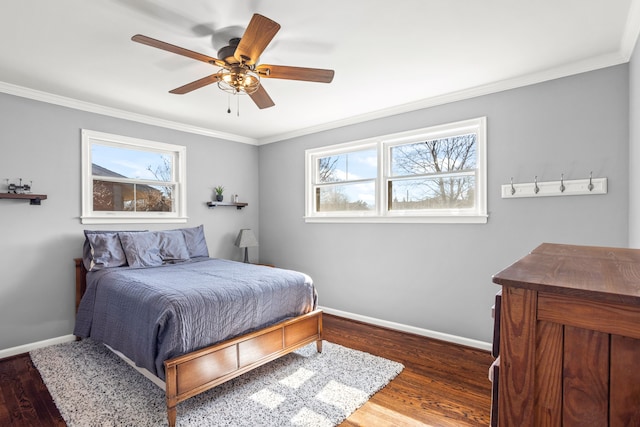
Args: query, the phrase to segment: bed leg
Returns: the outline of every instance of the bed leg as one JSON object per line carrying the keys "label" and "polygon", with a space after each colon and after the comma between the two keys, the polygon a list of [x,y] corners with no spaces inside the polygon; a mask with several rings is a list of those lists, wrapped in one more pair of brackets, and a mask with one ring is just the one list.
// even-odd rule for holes
{"label": "bed leg", "polygon": [[178,402],[177,395],[177,367],[174,365],[167,366],[167,361],[164,362],[165,370],[165,391],[168,421],[169,427],[175,427],[177,418],[177,406]]}
{"label": "bed leg", "polygon": [[174,407],[167,407],[167,409],[168,423],[169,427],[175,427],[177,418],[177,409],[174,405]]}
{"label": "bed leg", "polygon": [[322,316],[322,312],[319,313],[318,322],[318,339],[316,342],[317,351],[318,353],[322,353],[323,340],[323,327]]}

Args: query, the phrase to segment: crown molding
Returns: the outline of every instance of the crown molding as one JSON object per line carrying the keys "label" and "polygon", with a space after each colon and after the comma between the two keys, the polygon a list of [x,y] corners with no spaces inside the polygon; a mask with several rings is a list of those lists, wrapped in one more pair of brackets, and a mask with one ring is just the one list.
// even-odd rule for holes
{"label": "crown molding", "polygon": [[[258,145],[264,145],[289,139],[382,118],[464,100],[527,86],[579,74],[628,62],[631,55],[621,52],[599,56],[582,61],[546,70],[471,88],[456,92],[428,98],[418,101],[355,116],[348,118],[273,136],[258,139]],[[628,27],[640,27],[638,23],[638,25]]]}
{"label": "crown molding", "polygon": [[453,93],[432,97],[419,101],[355,116],[342,120],[332,122],[295,131],[258,139],[258,145],[262,145],[333,129],[391,116],[481,96],[544,82],[565,77],[629,62],[631,58],[640,34],[640,2],[632,1],[629,11],[618,52],[595,57],[590,59],[514,78],[475,87]]}
{"label": "crown molding", "polygon": [[190,125],[182,123],[167,120],[114,108],[104,106],[54,94],[12,84],[4,82],[0,82],[0,92],[21,97],[43,102],[79,110],[127,120],[151,125],[195,134],[253,145],[257,145],[258,140],[243,136]]}
{"label": "crown molding", "polygon": [[210,137],[259,146],[378,119],[464,100],[536,84],[599,69],[626,63],[630,60],[640,31],[640,2],[632,4],[633,12],[629,16],[619,52],[592,58],[582,61],[534,73],[471,88],[456,92],[428,98],[418,101],[371,112],[294,131],[257,139],[176,122],[95,104],[11,84],[0,81],[0,92],[75,109],[113,117]]}

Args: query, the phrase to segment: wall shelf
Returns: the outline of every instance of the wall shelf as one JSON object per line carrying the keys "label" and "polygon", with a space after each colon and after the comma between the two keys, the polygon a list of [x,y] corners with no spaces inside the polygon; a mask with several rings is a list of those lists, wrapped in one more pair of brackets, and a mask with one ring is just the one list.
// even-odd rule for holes
{"label": "wall shelf", "polygon": [[220,206],[235,207],[239,210],[248,205],[248,203],[236,202],[223,202],[211,201],[206,203],[209,208],[215,208],[213,207]]}
{"label": "wall shelf", "polygon": [[19,194],[13,193],[0,193],[0,199],[25,199],[30,200],[30,205],[40,205],[41,200],[47,199],[47,195],[41,194],[29,194],[23,193]]}

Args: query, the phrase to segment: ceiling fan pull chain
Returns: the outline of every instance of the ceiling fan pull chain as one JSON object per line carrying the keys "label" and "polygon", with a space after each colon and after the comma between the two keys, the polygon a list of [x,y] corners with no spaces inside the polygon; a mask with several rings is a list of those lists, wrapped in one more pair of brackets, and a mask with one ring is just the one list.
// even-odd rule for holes
{"label": "ceiling fan pull chain", "polygon": [[239,100],[240,102],[240,97],[237,95],[236,94],[237,100],[237,117],[239,117],[240,104]]}
{"label": "ceiling fan pull chain", "polygon": [[228,94],[228,106],[227,113],[229,114],[231,113],[230,106],[230,96],[232,95]]}

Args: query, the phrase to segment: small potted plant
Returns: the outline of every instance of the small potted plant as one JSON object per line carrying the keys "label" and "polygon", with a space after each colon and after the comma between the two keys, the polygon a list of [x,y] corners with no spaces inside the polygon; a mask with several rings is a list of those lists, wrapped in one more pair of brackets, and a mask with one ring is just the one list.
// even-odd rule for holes
{"label": "small potted plant", "polygon": [[214,188],[214,190],[216,194],[216,201],[220,202],[223,201],[223,195],[224,187],[222,186],[218,186]]}

